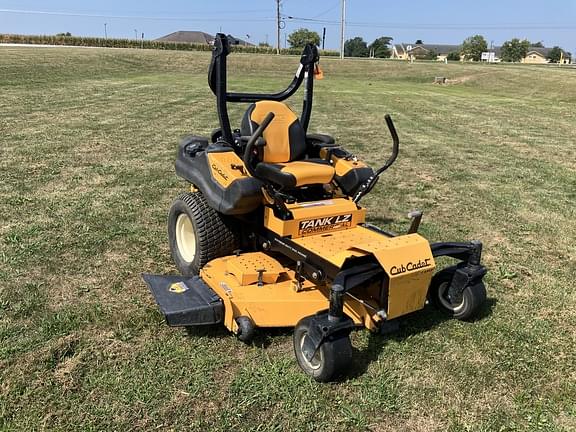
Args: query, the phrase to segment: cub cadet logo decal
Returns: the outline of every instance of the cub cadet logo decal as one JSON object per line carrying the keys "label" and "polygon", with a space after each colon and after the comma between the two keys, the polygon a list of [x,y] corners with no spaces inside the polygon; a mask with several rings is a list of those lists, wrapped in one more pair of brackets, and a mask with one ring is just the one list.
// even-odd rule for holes
{"label": "cub cadet logo decal", "polygon": [[397,275],[408,272],[414,271],[431,266],[429,258],[424,260],[420,260],[416,263],[409,262],[405,265],[401,265],[400,267],[395,266],[391,267],[390,272],[391,275]]}
{"label": "cub cadet logo decal", "polygon": [[189,290],[189,287],[187,286],[182,282],[176,282],[178,283],[174,283],[169,287],[169,291],[176,294],[181,294]]}
{"label": "cub cadet logo decal", "polygon": [[212,169],[218,173],[224,180],[228,181],[228,175],[222,171],[223,170],[214,163],[212,165]]}
{"label": "cub cadet logo decal", "polygon": [[309,220],[301,221],[299,225],[299,235],[305,235],[334,230],[339,228],[350,227],[352,220],[352,214],[346,214],[348,215],[343,215],[327,217]]}

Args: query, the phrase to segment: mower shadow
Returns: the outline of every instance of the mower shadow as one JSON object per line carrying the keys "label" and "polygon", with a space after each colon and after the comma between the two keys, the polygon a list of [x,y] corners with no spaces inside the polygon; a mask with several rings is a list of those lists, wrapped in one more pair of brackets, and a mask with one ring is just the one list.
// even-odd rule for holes
{"label": "mower shadow", "polygon": [[[216,324],[214,325],[184,327],[186,336],[191,338],[200,337],[208,337],[220,339],[229,338],[234,338],[235,336],[221,324]],[[257,329],[254,339],[248,344],[259,348],[266,349],[272,344],[275,338],[291,336],[293,332],[293,328],[267,328],[265,329]]]}
{"label": "mower shadow", "polygon": [[387,229],[386,227],[391,224],[397,222],[398,222],[398,220],[393,218],[387,217],[376,216],[372,216],[366,221],[382,229]]}
{"label": "mower shadow", "polygon": [[221,324],[215,324],[213,325],[196,326],[184,327],[184,329],[187,337],[193,338],[196,337],[208,337],[221,339],[223,338],[230,337],[231,333]]}
{"label": "mower shadow", "polygon": [[[379,334],[375,333],[369,334],[367,347],[360,350],[353,347],[353,361],[350,372],[335,382],[340,382],[359,377],[366,373],[370,364],[378,359],[383,348],[389,340],[401,342],[412,336],[429,331],[444,322],[453,319],[430,306],[426,306],[423,310],[399,319]],[[266,349],[273,343],[275,338],[292,336],[293,328],[269,328],[267,329],[259,329],[250,345],[262,349]],[[211,325],[207,326],[186,327],[185,330],[188,337],[210,337],[220,339],[234,337],[223,325]],[[488,298],[478,317],[470,322],[470,324],[491,317],[494,308],[498,302],[496,298]]]}
{"label": "mower shadow", "polygon": [[251,344],[256,347],[264,349],[269,347],[273,342],[274,339],[278,337],[285,337],[292,336],[294,329],[290,328],[282,327],[284,328],[279,328],[261,329],[257,332]]}
{"label": "mower shadow", "polygon": [[[370,364],[377,360],[383,348],[389,340],[401,342],[408,338],[417,334],[429,331],[443,322],[453,319],[432,307],[428,306],[423,310],[408,316],[399,319],[398,324],[382,334],[372,333],[369,335],[368,346],[361,350],[353,347],[353,355],[354,361],[349,373],[343,379],[347,379],[360,377],[367,371]],[[497,303],[497,299],[493,298],[488,298],[478,317],[468,323],[472,324],[491,316],[494,308]]]}

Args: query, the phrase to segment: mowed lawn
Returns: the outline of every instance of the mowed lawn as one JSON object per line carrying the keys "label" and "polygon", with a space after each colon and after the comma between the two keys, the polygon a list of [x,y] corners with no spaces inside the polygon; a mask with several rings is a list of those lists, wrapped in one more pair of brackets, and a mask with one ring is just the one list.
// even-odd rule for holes
{"label": "mowed lawn", "polygon": [[[333,134],[342,144],[375,166],[386,161],[391,144],[383,119],[386,113],[393,115],[401,140],[401,156],[365,201],[370,221],[400,232],[408,228],[407,211],[418,208],[426,212],[421,230],[431,241],[478,239],[484,241],[489,299],[480,319],[471,324],[448,320],[431,308],[404,318],[398,332],[383,337],[359,330],[353,334],[355,365],[349,377],[334,384],[317,384],[300,371],[293,356],[290,330],[263,330],[253,346],[245,346],[221,327],[187,331],[166,326],[139,274],[143,272],[175,273],[167,245],[166,218],[171,200],[187,186],[172,170],[178,137],[188,133],[206,135],[218,125],[214,98],[206,85],[209,54],[99,49],[24,49],[0,47],[0,430],[267,430],[476,431],[575,431],[576,422],[576,70],[525,66],[406,63],[321,59],[326,78],[318,82],[311,130]],[[240,90],[277,91],[289,84],[299,58],[237,54],[230,57],[230,88]],[[236,106],[231,111],[235,125],[246,106]],[[433,84],[436,75],[450,78],[449,85]],[[290,102],[299,112],[301,102],[297,96]]]}

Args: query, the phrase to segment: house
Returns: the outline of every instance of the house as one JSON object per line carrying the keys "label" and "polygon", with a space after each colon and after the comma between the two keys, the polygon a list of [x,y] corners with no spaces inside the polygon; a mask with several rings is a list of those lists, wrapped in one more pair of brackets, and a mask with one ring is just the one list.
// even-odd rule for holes
{"label": "house", "polygon": [[535,64],[545,64],[549,62],[548,58],[547,58],[550,50],[549,48],[531,47],[530,48],[526,56],[521,61],[522,63]]}
{"label": "house", "polygon": [[409,44],[402,43],[392,45],[392,54],[391,58],[404,59],[402,60],[417,59],[429,59],[431,55],[435,55],[435,60],[444,61],[451,52],[459,52],[461,48],[461,45],[438,44],[425,44],[421,43],[413,44]]}
{"label": "house", "polygon": [[522,59],[522,63],[535,64],[545,64],[551,62],[548,58],[551,48],[535,47],[530,47],[529,51],[524,59]]}
{"label": "house", "polygon": [[[215,37],[207,33],[200,31],[178,31],[157,39],[155,41],[167,42],[184,43],[204,45],[213,45]],[[254,46],[254,45],[243,40],[228,34],[228,38],[230,45]]]}
{"label": "house", "polygon": [[157,39],[156,41],[166,42],[187,43],[193,44],[212,45],[214,42],[214,36],[204,32],[198,31],[178,31]]}
{"label": "house", "polygon": [[[444,61],[450,53],[454,52],[459,53],[461,49],[461,45],[434,44],[426,44],[420,43],[408,44],[402,43],[393,45],[391,58],[406,60],[429,59],[435,54],[435,59],[439,61]],[[530,47],[526,57],[521,60],[522,63],[533,64],[546,64],[550,62],[548,58],[551,48],[539,47]],[[492,62],[501,62],[501,47],[493,47],[490,51],[494,53],[494,57]],[[571,60],[564,52],[563,64],[569,64]]]}

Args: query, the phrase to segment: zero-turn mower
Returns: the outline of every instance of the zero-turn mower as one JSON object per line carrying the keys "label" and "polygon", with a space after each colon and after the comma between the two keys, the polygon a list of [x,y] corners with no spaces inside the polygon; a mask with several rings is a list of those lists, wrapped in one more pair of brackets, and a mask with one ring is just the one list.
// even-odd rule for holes
{"label": "zero-turn mower", "polygon": [[[275,94],[237,93],[227,91],[228,38],[222,34],[217,34],[207,81],[216,98],[220,126],[209,139],[198,136],[188,136],[180,142],[176,163],[176,173],[190,184],[190,190],[176,198],[169,211],[168,224],[169,243],[173,259],[182,276],[143,275],[169,325],[174,326],[192,326],[222,323],[243,342],[251,342],[257,328],[276,327],[295,327],[293,338],[296,359],[303,370],[318,381],[328,381],[346,372],[352,361],[351,331],[360,326],[375,332],[399,317],[423,309],[428,300],[455,318],[465,320],[475,317],[486,298],[486,291],[482,280],[487,271],[481,262],[482,245],[479,241],[430,243],[417,233],[422,214],[415,211],[407,234],[398,235],[365,222],[366,210],[359,205],[361,198],[372,190],[381,174],[392,165],[398,154],[399,140],[391,117],[384,117],[393,141],[392,155],[383,167],[375,171],[339,145],[328,135],[307,133],[312,107],[314,78],[319,58],[317,47],[310,45],[305,46],[295,77],[286,89]],[[227,103],[250,103],[239,129],[231,130]],[[299,118],[284,102],[303,85],[305,90],[302,114]],[[437,271],[435,257],[454,257],[459,264]]]}

